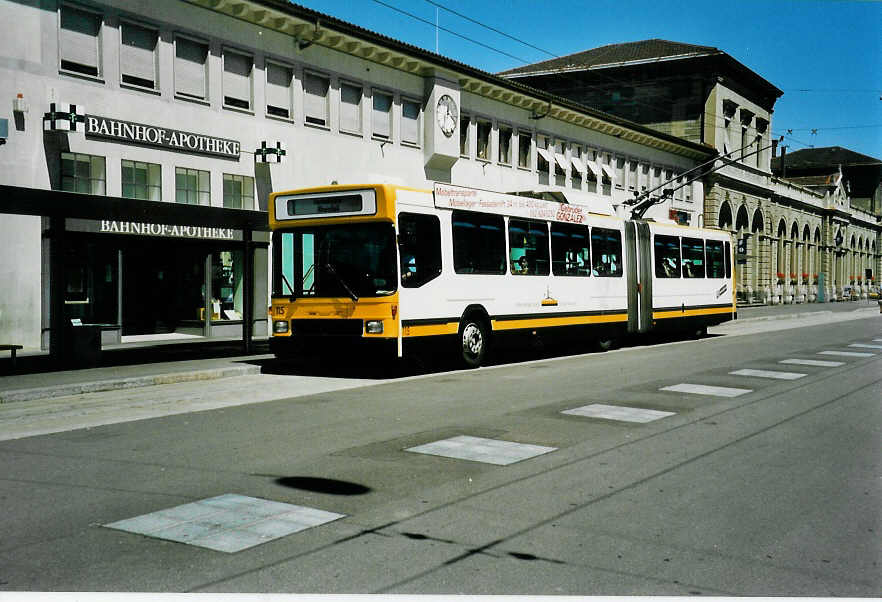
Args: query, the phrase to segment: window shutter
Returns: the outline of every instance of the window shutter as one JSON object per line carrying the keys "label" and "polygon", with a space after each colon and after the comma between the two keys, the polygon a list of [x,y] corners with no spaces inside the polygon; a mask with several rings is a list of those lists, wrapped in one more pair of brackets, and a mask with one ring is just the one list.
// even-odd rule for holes
{"label": "window shutter", "polygon": [[99,71],[98,50],[98,39],[101,23],[101,19],[99,15],[79,10],[69,6],[63,6],[61,14],[61,60],[87,67],[94,71],[94,75],[98,75]]}
{"label": "window shutter", "polygon": [[341,130],[354,131],[361,131],[361,110],[362,88],[347,84],[341,84],[341,97],[340,126]]}
{"label": "window shutter", "polygon": [[205,69],[207,54],[207,45],[196,42],[183,38],[177,38],[176,43],[176,54],[175,69],[176,93],[202,99],[206,98],[205,87]]}
{"label": "window shutter", "polygon": [[373,109],[372,116],[373,135],[387,137],[391,137],[391,129],[390,125],[391,119],[391,113],[392,97],[378,92],[373,92]]}
{"label": "window shutter", "polygon": [[327,79],[310,73],[306,73],[304,79],[304,112],[307,119],[323,125],[327,125],[327,95],[329,84]]}
{"label": "window shutter", "polygon": [[122,31],[121,63],[123,76],[129,76],[150,82],[155,88],[155,52],[157,41],[157,32],[133,24],[122,22]]}
{"label": "window shutter", "polygon": [[402,141],[417,144],[419,143],[419,118],[420,108],[418,103],[411,101],[403,101],[402,106],[402,129],[401,131]]}
{"label": "window shutter", "polygon": [[224,78],[223,82],[224,90],[224,96],[242,101],[251,107],[251,77],[253,62],[251,57],[233,52],[224,51]]}
{"label": "window shutter", "polygon": [[266,95],[267,105],[286,110],[289,117],[290,115],[291,101],[291,92],[292,72],[289,68],[271,63],[267,63],[267,82]]}

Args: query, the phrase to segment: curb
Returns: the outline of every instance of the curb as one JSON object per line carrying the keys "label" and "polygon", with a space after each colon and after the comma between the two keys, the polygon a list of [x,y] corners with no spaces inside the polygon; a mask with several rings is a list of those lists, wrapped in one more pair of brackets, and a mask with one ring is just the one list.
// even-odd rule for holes
{"label": "curb", "polygon": [[260,366],[232,366],[230,367],[132,377],[77,383],[4,391],[0,391],[0,404],[13,402],[34,400],[96,392],[129,389],[134,388],[165,384],[217,379],[229,377],[260,374],[261,370]]}
{"label": "curb", "polygon": [[864,307],[862,308],[857,308],[847,312],[835,312],[831,310],[824,310],[787,314],[764,316],[748,318],[738,318],[734,323],[743,323],[765,321],[797,319],[811,317],[827,317],[833,315],[839,315],[848,316],[852,314],[860,314],[867,313],[872,315],[879,313],[875,307]]}

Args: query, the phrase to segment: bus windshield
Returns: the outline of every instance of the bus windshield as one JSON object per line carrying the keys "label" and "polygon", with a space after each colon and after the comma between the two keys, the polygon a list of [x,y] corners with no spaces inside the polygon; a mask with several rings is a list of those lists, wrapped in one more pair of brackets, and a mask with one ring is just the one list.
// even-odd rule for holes
{"label": "bus windshield", "polygon": [[394,226],[390,223],[348,223],[339,225],[310,227],[276,231],[273,238],[275,261],[273,289],[275,295],[298,297],[349,297],[356,301],[361,297],[373,297],[391,295],[397,290],[397,271]]}

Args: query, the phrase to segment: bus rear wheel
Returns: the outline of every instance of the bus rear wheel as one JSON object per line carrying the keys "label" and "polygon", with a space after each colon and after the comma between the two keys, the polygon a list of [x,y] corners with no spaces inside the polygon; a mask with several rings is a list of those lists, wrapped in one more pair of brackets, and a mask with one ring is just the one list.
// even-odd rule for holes
{"label": "bus rear wheel", "polygon": [[489,335],[486,325],[480,320],[473,317],[468,317],[461,322],[459,330],[460,352],[461,363],[468,368],[476,368],[480,366],[486,356],[489,342]]}

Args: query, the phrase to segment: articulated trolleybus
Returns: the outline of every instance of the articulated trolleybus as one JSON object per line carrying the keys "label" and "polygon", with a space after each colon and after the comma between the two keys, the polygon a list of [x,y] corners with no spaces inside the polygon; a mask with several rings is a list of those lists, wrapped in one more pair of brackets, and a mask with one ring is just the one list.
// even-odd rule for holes
{"label": "articulated trolleybus", "polygon": [[442,342],[466,367],[480,366],[490,348],[510,335],[528,339],[562,336],[596,340],[604,348],[620,337],[666,328],[701,333],[708,327],[736,317],[731,242],[727,232],[615,217],[611,205],[605,210],[437,183],[431,192],[384,184],[331,186],[271,194],[269,211],[273,253],[271,350],[280,357],[335,355],[365,346],[381,347],[400,358],[421,343]]}

